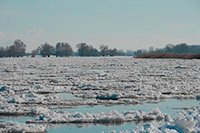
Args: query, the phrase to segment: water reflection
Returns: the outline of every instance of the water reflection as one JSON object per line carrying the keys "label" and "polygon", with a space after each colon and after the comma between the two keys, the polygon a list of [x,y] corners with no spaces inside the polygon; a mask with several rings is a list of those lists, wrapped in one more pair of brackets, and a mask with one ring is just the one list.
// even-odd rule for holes
{"label": "water reflection", "polygon": [[151,109],[158,108],[164,113],[168,113],[173,119],[176,115],[177,117],[178,112],[182,110],[180,109],[172,109],[175,108],[188,108],[198,106],[200,101],[196,100],[197,99],[183,100],[171,99],[169,100],[163,101],[158,103],[158,104],[151,103],[147,103],[135,105],[125,105],[127,106],[122,105],[104,106],[105,105],[93,106],[80,106],[72,108],[68,108],[56,109],[54,110],[61,111],[77,112],[88,113],[86,112],[91,113],[107,112],[111,110],[116,110],[119,112],[121,112],[131,110],[140,110],[145,112],[149,112],[153,110]]}
{"label": "water reflection", "polygon": [[80,99],[82,98],[75,97],[73,94],[69,93],[58,93],[57,96],[63,99]]}
{"label": "water reflection", "polygon": [[34,117],[32,116],[1,116],[0,118],[0,122],[1,121],[5,123],[10,122],[8,121],[12,121],[20,123],[26,123],[26,120],[34,119]]}

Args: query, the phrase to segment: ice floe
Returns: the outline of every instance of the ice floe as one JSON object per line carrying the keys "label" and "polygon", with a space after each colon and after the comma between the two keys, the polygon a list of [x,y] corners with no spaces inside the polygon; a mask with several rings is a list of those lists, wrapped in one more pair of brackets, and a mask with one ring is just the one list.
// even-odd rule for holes
{"label": "ice floe", "polygon": [[159,109],[157,108],[158,109],[153,109],[152,111],[148,113],[141,111],[133,111],[135,110],[130,111],[126,111],[121,113],[115,110],[113,110],[107,113],[103,112],[99,113],[86,113],[84,114],[80,112],[71,113],[69,112],[62,112],[62,113],[48,110],[50,111],[49,112],[42,115],[38,116],[38,118],[34,120],[27,120],[27,123],[120,123],[134,121],[144,121],[157,120],[161,120],[165,119],[167,121],[171,119],[169,115],[164,113],[161,113]]}
{"label": "ice floe", "polygon": [[[145,124],[141,127],[136,128],[138,129],[134,129],[131,131],[120,131],[120,133],[149,133],[158,132],[163,133],[161,132],[170,133],[196,133],[200,132],[200,106],[187,110],[189,111],[184,111],[180,112],[178,116],[177,117],[173,119],[169,118],[168,120],[166,119],[162,122],[158,122],[154,121],[150,123]],[[111,132],[115,133],[116,131],[114,130]]]}
{"label": "ice floe", "polygon": [[29,124],[25,124],[9,121],[11,122],[5,123],[0,123],[0,132],[15,133],[28,133],[26,132],[31,133],[45,133],[46,131],[46,126],[42,125]]}

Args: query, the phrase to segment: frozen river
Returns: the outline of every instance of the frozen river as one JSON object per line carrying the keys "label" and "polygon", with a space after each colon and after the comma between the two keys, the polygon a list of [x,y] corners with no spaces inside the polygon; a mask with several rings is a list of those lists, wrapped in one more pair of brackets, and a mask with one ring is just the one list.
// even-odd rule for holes
{"label": "frozen river", "polygon": [[[24,123],[28,120],[32,120],[37,123],[39,118],[39,122],[51,122],[46,119],[56,120],[47,116],[52,113],[59,116],[64,112],[69,112],[70,117],[63,120],[69,124],[39,124],[45,125],[48,132],[95,132],[110,131],[114,130],[118,131],[122,131],[134,129],[138,126],[143,126],[143,122],[138,123],[125,121],[120,123],[101,123],[95,124],[90,122],[74,124],[68,121],[75,121],[85,119],[87,115],[94,114],[95,118],[102,112],[106,115],[109,111],[114,110],[118,111],[119,113],[129,111],[137,111],[150,112],[157,107],[163,113],[168,113],[172,118],[176,118],[183,109],[190,109],[199,105],[200,79],[200,60],[156,59],[137,59],[130,57],[79,57],[59,58],[53,57],[51,58],[4,58],[0,59],[0,72],[1,110],[0,108],[1,115],[0,120],[4,123],[11,121],[15,121],[20,123]],[[82,115],[80,117],[70,115],[76,112],[78,112]],[[55,121],[60,121],[60,117]],[[86,116],[82,114],[87,114]]]}

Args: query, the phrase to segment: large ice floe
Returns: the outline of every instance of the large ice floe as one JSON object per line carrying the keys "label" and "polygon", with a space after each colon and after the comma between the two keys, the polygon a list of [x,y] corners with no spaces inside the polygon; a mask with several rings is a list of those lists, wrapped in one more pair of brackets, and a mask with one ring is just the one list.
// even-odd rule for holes
{"label": "large ice floe", "polygon": [[165,119],[166,120],[170,119],[170,117],[168,114],[162,113],[161,113],[159,109],[155,109],[151,111],[153,112],[146,113],[142,111],[127,111],[120,113],[118,111],[114,110],[107,113],[103,112],[99,113],[86,113],[84,114],[80,112],[71,113],[69,112],[64,112],[60,113],[54,111],[50,111],[49,109],[49,112],[42,115],[38,116],[38,118],[34,120],[28,120],[25,122],[30,123],[120,123],[134,121],[144,121],[157,120],[161,120]]}

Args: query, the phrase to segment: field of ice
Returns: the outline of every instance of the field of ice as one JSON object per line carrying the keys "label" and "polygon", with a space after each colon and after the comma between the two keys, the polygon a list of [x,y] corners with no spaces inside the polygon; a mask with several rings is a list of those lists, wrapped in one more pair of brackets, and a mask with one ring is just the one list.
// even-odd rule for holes
{"label": "field of ice", "polygon": [[[58,132],[62,130],[70,132],[86,132],[94,130],[97,132],[145,132],[195,132],[200,131],[199,107],[200,91],[200,60],[161,59],[136,59],[132,57],[78,57],[58,58],[54,57],[48,58],[0,58],[0,131],[15,132],[21,131],[30,132]],[[184,110],[186,111],[177,115]],[[128,125],[132,122],[132,126]],[[135,123],[143,123],[138,125]]]}

